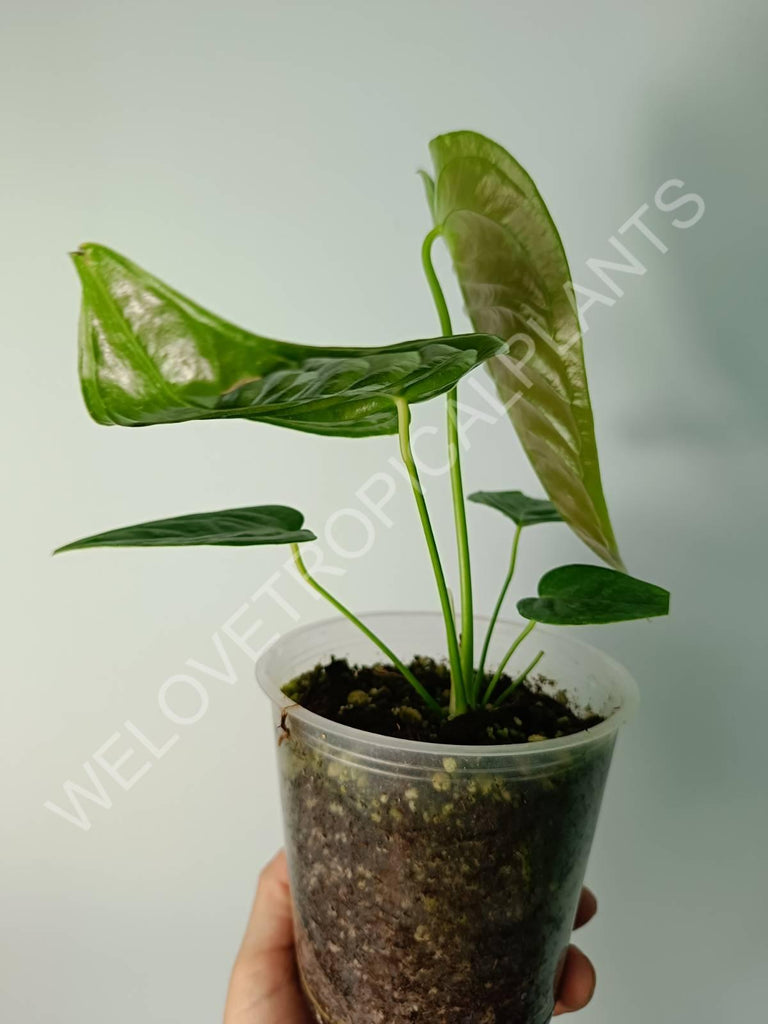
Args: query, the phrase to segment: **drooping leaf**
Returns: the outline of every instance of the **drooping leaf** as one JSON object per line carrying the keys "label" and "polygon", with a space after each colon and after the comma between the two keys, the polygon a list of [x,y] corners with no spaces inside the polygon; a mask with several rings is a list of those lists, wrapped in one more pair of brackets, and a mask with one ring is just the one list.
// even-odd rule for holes
{"label": "drooping leaf", "polygon": [[223,510],[162,519],[120,528],[87,537],[60,547],[54,553],[93,547],[148,547],[204,545],[239,546],[287,544],[316,540],[315,534],[303,528],[304,515],[297,510],[279,504]]}
{"label": "drooping leaf", "polygon": [[502,147],[474,132],[462,131],[437,137],[430,145],[436,172],[432,213],[451,254],[470,318],[476,329],[509,340],[510,352],[490,361],[487,366],[524,448],[545,489],[567,523],[608,565],[623,568],[604,498],[578,318],[574,305],[570,273],[563,246],[550,214],[529,175]]}
{"label": "drooping leaf", "polygon": [[484,492],[480,491],[469,495],[467,500],[496,509],[520,526],[563,521],[562,517],[553,503],[543,499],[530,498],[519,491]]}
{"label": "drooping leaf", "polygon": [[383,347],[325,348],[289,343],[257,336],[216,317],[119,254],[96,244],[88,244],[72,255],[84,288],[79,342],[81,385],[88,410],[99,423],[135,426],[211,418],[234,417],[258,420],[315,433],[355,437],[396,432],[397,416],[392,397],[405,397],[409,403],[421,402],[450,390],[467,371],[505,348],[500,339],[482,334],[413,341]]}
{"label": "drooping leaf", "polygon": [[525,598],[518,602],[517,608],[522,617],[545,623],[563,625],[601,624],[667,615],[669,611],[669,592],[658,586],[605,567],[575,564],[560,567],[547,572],[541,579],[538,586],[538,597]]}

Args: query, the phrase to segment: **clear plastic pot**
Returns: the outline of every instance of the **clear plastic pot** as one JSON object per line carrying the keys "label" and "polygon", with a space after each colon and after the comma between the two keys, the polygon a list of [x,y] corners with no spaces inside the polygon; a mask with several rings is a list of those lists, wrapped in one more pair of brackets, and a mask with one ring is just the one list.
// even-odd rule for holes
{"label": "clear plastic pot", "polygon": [[[637,688],[628,673],[612,659],[558,630],[539,627],[521,646],[507,671],[521,670],[539,647],[547,652],[538,669],[553,692],[565,691],[572,707],[605,716],[603,724],[573,736],[522,744],[476,747],[422,743],[374,735],[326,720],[292,703],[280,690],[289,680],[336,655],[361,665],[382,661],[380,651],[343,618],[303,626],[280,638],[257,662],[257,679],[274,704],[287,850],[293,891],[299,968],[308,1000],[320,1024],[544,1024],[551,1016],[560,966],[567,947],[618,728],[629,718],[637,703]],[[363,618],[406,662],[416,655],[447,656],[442,618],[435,613],[371,613]],[[524,624],[499,621],[487,660],[492,670]],[[488,620],[478,618],[475,633],[482,636]]]}

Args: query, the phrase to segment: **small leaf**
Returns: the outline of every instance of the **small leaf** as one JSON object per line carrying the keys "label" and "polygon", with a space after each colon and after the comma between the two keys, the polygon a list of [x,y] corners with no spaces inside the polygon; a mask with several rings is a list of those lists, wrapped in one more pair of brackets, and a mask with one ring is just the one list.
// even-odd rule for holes
{"label": "small leaf", "polygon": [[316,540],[315,534],[302,528],[304,518],[302,513],[292,508],[279,505],[266,505],[208,512],[152,521],[116,529],[81,539],[58,548],[53,554],[83,548],[113,546],[142,547],[204,545],[239,546],[288,544]]}
{"label": "small leaf", "polygon": [[510,342],[509,353],[489,361],[488,368],[532,466],[566,522],[592,550],[614,568],[623,568],[604,498],[578,316],[573,304],[573,288],[564,248],[550,214],[529,174],[500,146],[475,132],[461,131],[436,137],[429,145],[436,171],[434,194],[430,207],[450,251],[470,318],[476,330],[489,332]]}
{"label": "small leaf", "polygon": [[81,386],[88,411],[100,424],[134,426],[215,418],[244,418],[322,434],[354,437],[393,433],[398,429],[393,397],[401,397],[414,404],[447,392],[473,367],[506,348],[498,338],[477,334],[406,342],[382,347],[315,347],[279,341],[252,334],[213,315],[119,254],[96,244],[88,244],[72,255],[84,289],[79,341]]}
{"label": "small leaf", "polygon": [[669,593],[660,587],[606,567],[576,564],[559,567],[548,572],[539,581],[537,598],[525,598],[518,602],[517,608],[522,617],[544,623],[564,625],[600,624],[667,615],[669,611]]}
{"label": "small leaf", "polygon": [[470,494],[468,500],[494,508],[512,520],[519,526],[556,522],[562,521],[562,517],[553,503],[543,499],[531,498],[518,491],[481,492]]}

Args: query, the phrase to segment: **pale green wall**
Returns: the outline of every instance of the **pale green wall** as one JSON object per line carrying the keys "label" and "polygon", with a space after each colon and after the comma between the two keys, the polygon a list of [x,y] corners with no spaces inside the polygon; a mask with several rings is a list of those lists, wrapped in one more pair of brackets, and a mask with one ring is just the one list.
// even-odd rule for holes
{"label": "pale green wall", "polygon": [[[85,834],[42,808],[126,719],[158,734],[157,688],[190,658],[213,664],[210,636],[283,561],[279,552],[88,553],[52,562],[49,549],[77,535],[145,517],[262,501],[297,503],[319,525],[394,451],[390,440],[335,443],[241,423],[192,425],[144,432],[98,429],[81,410],[74,365],[78,287],[64,254],[85,238],[112,244],[217,310],[264,333],[316,342],[386,342],[437,330],[417,259],[427,217],[415,169],[425,163],[427,139],[439,131],[472,126],[505,143],[533,172],[561,228],[577,279],[587,281],[586,259],[610,255],[606,240],[668,178],[680,178],[706,200],[705,218],[689,231],[675,231],[661,214],[651,221],[670,247],[665,256],[648,247],[646,276],[626,279],[625,295],[612,309],[593,309],[587,347],[606,481],[617,529],[631,570],[671,587],[674,613],[670,621],[593,631],[591,636],[627,663],[642,684],[643,711],[620,745],[590,874],[603,908],[582,941],[598,963],[601,987],[584,1024],[711,1024],[758,1019],[766,1005],[766,843],[765,522],[766,516],[765,39],[768,20],[763,3],[472,2],[117,3],[6,2],[0,20],[0,262],[4,509],[3,781],[9,792],[3,817],[0,1006],[3,1019],[36,1022],[206,1022],[218,1019],[225,979],[256,871],[280,839],[269,723],[245,657],[236,660],[240,684],[210,683],[211,709],[130,792],[115,791],[112,810],[92,809],[93,829]],[[389,509],[402,532],[384,533],[338,588],[354,606],[430,606],[434,599],[410,504],[400,493]],[[469,487],[534,487],[510,428],[479,426],[466,473]],[[502,520],[475,510],[479,599],[490,607],[510,536]],[[532,535],[522,554],[521,583],[530,588],[541,568],[586,554],[562,527]],[[286,626],[285,615],[272,609],[263,636]],[[302,616],[322,613],[308,597],[295,597]],[[421,410],[420,423],[439,423],[438,410]],[[447,540],[448,507],[435,514]]]}

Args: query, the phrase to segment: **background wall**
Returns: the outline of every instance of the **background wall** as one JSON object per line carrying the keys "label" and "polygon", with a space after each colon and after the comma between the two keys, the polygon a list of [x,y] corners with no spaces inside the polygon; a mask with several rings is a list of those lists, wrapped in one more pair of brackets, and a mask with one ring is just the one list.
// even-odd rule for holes
{"label": "background wall", "polygon": [[[279,549],[88,553],[51,560],[53,546],[89,532],[156,516],[259,502],[295,503],[319,529],[394,452],[392,440],[329,441],[235,421],[140,431],[105,430],[87,419],[74,369],[78,287],[65,253],[87,238],[109,243],[223,315],[270,335],[314,342],[386,342],[437,333],[417,257],[428,218],[416,169],[427,164],[427,140],[438,132],[468,126],[499,138],[534,174],[562,231],[577,281],[594,284],[586,259],[612,256],[608,238],[669,178],[679,178],[706,200],[706,216],[686,232],[652,209],[648,221],[669,248],[664,254],[635,237],[648,273],[624,279],[624,297],[591,311],[587,349],[607,490],[628,566],[674,591],[671,620],[584,632],[630,666],[643,687],[643,711],[621,742],[589,873],[602,907],[582,942],[599,966],[599,992],[584,1024],[749,1020],[766,1006],[765,737],[768,708],[764,663],[766,460],[764,236],[766,8],[760,3],[472,2],[185,2],[7,2],[0,31],[2,170],[0,254],[4,515],[3,782],[1,1017],[32,1022],[209,1022],[219,1019],[228,972],[258,870],[281,840],[270,723],[247,656],[229,644],[236,684],[189,668],[188,658],[224,672],[213,635],[285,561]],[[394,523],[336,585],[353,607],[432,607],[436,601],[409,498],[401,489],[387,508]],[[468,487],[537,489],[508,424],[473,428]],[[502,518],[474,509],[479,604],[492,605],[511,534]],[[185,671],[205,680],[210,705],[198,723],[173,728],[157,709],[163,681]],[[529,589],[543,567],[587,554],[559,525],[525,537],[519,584]],[[82,800],[91,828],[84,830],[43,805],[68,806],[65,779],[92,787],[84,761],[105,786],[104,807]],[[238,620],[241,627],[262,619],[255,646],[291,623],[275,601],[260,601]],[[108,780],[93,753],[114,761],[130,743],[137,751],[125,772],[150,767],[128,792]],[[429,493],[445,544],[451,527],[445,480],[434,480]],[[288,578],[284,593],[304,619],[326,614]],[[158,760],[131,737],[126,719],[158,748],[176,731],[181,738]],[[178,688],[175,707],[191,717],[196,702]],[[440,411],[423,407],[418,422],[440,423]]]}

